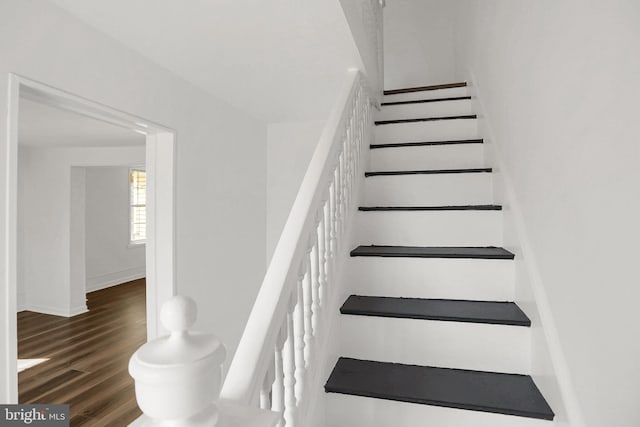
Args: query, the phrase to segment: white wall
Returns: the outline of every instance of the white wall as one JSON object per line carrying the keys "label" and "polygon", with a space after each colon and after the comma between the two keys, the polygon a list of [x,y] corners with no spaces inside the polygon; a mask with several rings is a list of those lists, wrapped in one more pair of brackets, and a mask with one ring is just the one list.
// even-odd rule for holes
{"label": "white wall", "polygon": [[361,64],[360,68],[367,77],[371,88],[374,94],[382,94],[384,83],[380,68],[379,54],[383,52],[383,46],[378,45],[384,40],[381,38],[383,22],[381,9],[378,0],[340,0],[341,6],[349,26],[350,31],[361,59]]}
{"label": "white wall", "polygon": [[267,205],[266,211],[267,223],[266,244],[267,266],[270,261],[283,229],[294,201],[322,132],[325,121],[309,121],[307,122],[275,123],[268,125],[267,152],[267,176],[266,183]]}
{"label": "white wall", "polygon": [[135,245],[130,245],[129,174],[129,167],[86,167],[86,268],[87,292],[123,283],[138,278],[145,277],[145,244]]}
{"label": "white wall", "polygon": [[[470,0],[461,9],[459,62],[469,67],[459,77],[472,77],[483,103],[485,127],[492,129],[491,139],[502,165],[501,172],[512,192],[506,191],[508,208],[520,223],[520,247],[531,270],[520,280],[519,299],[532,300],[523,284],[529,283],[536,296],[540,323],[546,330],[534,340],[533,367],[537,380],[544,384],[556,374],[566,409],[561,418],[575,426],[583,425],[628,427],[640,425],[640,390],[637,303],[640,298],[637,264],[640,208],[640,142],[640,122],[637,117],[640,94],[640,57],[636,53],[640,44],[640,3],[634,0],[616,0],[608,2],[587,2],[575,0],[526,2],[507,0]],[[549,346],[548,354],[539,347]]]}
{"label": "white wall", "polygon": [[393,89],[443,83],[452,83],[455,75],[455,41],[454,24],[456,17],[456,0],[387,0],[387,5],[384,10],[384,81],[385,89]]}
{"label": "white wall", "polygon": [[[5,0],[0,3],[0,82],[0,149],[0,164],[7,165],[7,139],[8,73],[14,72],[177,130],[176,155],[176,271],[178,292],[195,297],[201,306],[197,328],[217,333],[229,348],[229,358],[233,355],[265,270],[266,200],[264,183],[266,175],[266,125],[251,116],[212,97],[47,2],[31,0]],[[6,228],[1,226],[0,234],[0,337],[8,337],[15,311],[8,293]],[[0,353],[0,401],[7,402],[14,379],[5,377],[9,366],[15,362],[7,350]],[[4,205],[0,212],[0,223],[5,224],[8,207],[6,173],[0,175],[0,199]]]}
{"label": "white wall", "polygon": [[[225,1],[87,0],[48,0],[59,5],[97,28],[171,71],[242,110],[247,111],[267,122],[299,121],[314,120],[328,115],[343,84],[345,71],[351,67],[361,68],[361,61],[339,1],[263,0]],[[343,0],[352,3],[371,0]]]}
{"label": "white wall", "polygon": [[[126,190],[128,168],[83,168],[88,165],[134,165],[145,164],[145,146],[121,148],[19,148],[19,175],[23,184],[23,190],[18,196],[20,221],[22,234],[18,234],[20,279],[18,283],[19,293],[24,294],[24,308],[34,311],[62,315],[73,315],[86,311],[85,288],[85,278],[96,271],[94,256],[103,243],[95,242],[96,236],[108,240],[107,236],[96,234],[97,209],[105,208],[105,203],[117,202],[105,192],[105,200],[97,202],[102,196],[94,193],[96,181],[94,169],[124,171],[124,202],[125,222],[128,202]],[[111,245],[101,256],[111,258],[108,251],[114,249]],[[118,230],[112,229],[101,232],[114,235]],[[144,266],[144,253],[136,261]],[[102,213],[113,216],[113,207]],[[123,231],[126,247],[128,225]]]}

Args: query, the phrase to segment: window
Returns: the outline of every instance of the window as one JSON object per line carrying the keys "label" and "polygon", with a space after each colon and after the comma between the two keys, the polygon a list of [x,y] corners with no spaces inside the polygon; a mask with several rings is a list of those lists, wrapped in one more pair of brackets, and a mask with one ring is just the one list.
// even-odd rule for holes
{"label": "window", "polygon": [[145,243],[146,237],[146,171],[139,169],[131,169],[129,174],[130,188],[130,243],[135,244]]}

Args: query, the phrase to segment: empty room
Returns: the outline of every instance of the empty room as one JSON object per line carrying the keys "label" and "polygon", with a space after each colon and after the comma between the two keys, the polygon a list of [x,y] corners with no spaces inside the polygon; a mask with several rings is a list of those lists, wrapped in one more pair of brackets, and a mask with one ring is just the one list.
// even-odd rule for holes
{"label": "empty room", "polygon": [[18,175],[18,385],[20,403],[74,403],[70,415],[73,425],[89,425],[97,419],[107,420],[115,416],[121,424],[135,419],[140,413],[133,397],[133,383],[127,372],[128,359],[133,351],[146,341],[145,275],[146,201],[145,135],[23,96],[20,100]]}

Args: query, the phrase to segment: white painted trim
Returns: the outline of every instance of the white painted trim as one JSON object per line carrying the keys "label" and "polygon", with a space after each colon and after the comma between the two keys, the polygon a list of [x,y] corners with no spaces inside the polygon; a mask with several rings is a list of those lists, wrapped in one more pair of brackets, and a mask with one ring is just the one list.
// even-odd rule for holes
{"label": "white painted trim", "polygon": [[68,111],[101,121],[146,135],[161,132],[175,133],[172,129],[132,114],[121,111],[105,105],[28,78],[9,72],[9,78],[15,80],[20,87],[19,94],[24,98],[56,107]]}
{"label": "white painted trim", "polygon": [[[5,264],[7,268],[0,284],[7,316],[3,321],[5,328],[0,334],[4,339],[2,345],[6,358],[6,364],[0,367],[0,378],[7,378],[0,393],[0,399],[7,403],[18,403],[17,366],[17,322],[16,318],[17,282],[17,195],[19,98],[23,96],[33,100],[132,130],[146,135],[146,162],[148,184],[153,194],[147,201],[148,214],[153,220],[153,227],[148,229],[146,247],[147,279],[147,339],[151,340],[158,336],[159,326],[158,314],[162,303],[175,293],[175,205],[175,131],[153,122],[21,76],[9,72],[8,91],[8,108],[6,144],[7,156],[7,193],[4,205],[6,216],[5,229],[7,236]],[[61,315],[73,315],[83,311],[83,307],[75,307]]]}
{"label": "white painted trim", "polygon": [[30,311],[44,314],[51,315],[66,317],[72,317],[89,311],[85,304],[70,308],[69,310],[62,310],[58,307],[49,306],[43,305],[29,304],[25,304],[23,311]]}
{"label": "white painted trim", "polygon": [[5,311],[7,318],[3,319],[3,324],[7,327],[0,335],[5,337],[4,348],[6,352],[5,356],[6,364],[1,368],[3,371],[1,377],[5,377],[3,394],[8,399],[3,403],[18,403],[17,352],[17,318],[16,314],[17,285],[17,201],[18,173],[17,169],[18,159],[18,122],[20,81],[9,73],[8,90],[8,108],[6,146],[7,153],[6,176],[7,181],[6,198],[4,207],[6,211],[6,221],[4,225],[7,238],[5,251],[6,257],[4,261],[6,267],[2,287],[4,291]]}
{"label": "white painted trim", "polygon": [[112,273],[87,278],[86,283],[86,292],[91,292],[123,284],[135,280],[141,279],[145,277],[146,273],[145,267],[137,267]]}
{"label": "white painted trim", "polygon": [[146,295],[147,317],[147,340],[152,340],[169,332],[160,325],[159,314],[163,303],[177,293],[175,263],[175,172],[176,168],[175,147],[175,133],[160,131],[146,136],[147,201],[147,239],[145,244],[146,254],[146,264],[147,290]]}
{"label": "white painted trim", "polygon": [[584,421],[567,362],[561,345],[560,339],[549,301],[525,224],[523,215],[504,156],[501,143],[495,139],[495,134],[476,79],[472,69],[468,69],[468,80],[473,91],[473,97],[479,118],[485,120],[486,128],[488,135],[484,135],[485,142],[492,148],[491,156],[495,167],[497,163],[499,173],[492,174],[496,180],[501,180],[501,182],[495,182],[494,187],[499,186],[503,188],[504,205],[512,216],[520,248],[523,256],[525,268],[530,283],[545,339],[547,344],[551,361],[570,426],[575,427],[585,427]]}

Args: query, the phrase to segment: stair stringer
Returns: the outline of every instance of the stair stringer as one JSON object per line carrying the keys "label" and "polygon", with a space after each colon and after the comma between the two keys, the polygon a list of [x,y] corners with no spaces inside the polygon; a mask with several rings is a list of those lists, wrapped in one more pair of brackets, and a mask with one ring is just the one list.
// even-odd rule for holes
{"label": "stair stringer", "polygon": [[531,375],[556,414],[554,425],[561,427],[581,427],[585,426],[566,360],[562,348],[548,299],[524,223],[522,211],[516,197],[515,192],[500,145],[496,139],[473,70],[467,69],[468,90],[478,117],[478,131],[484,138],[485,162],[493,166],[492,178],[494,203],[503,205],[503,246],[515,254],[515,301],[527,314],[531,320]]}

